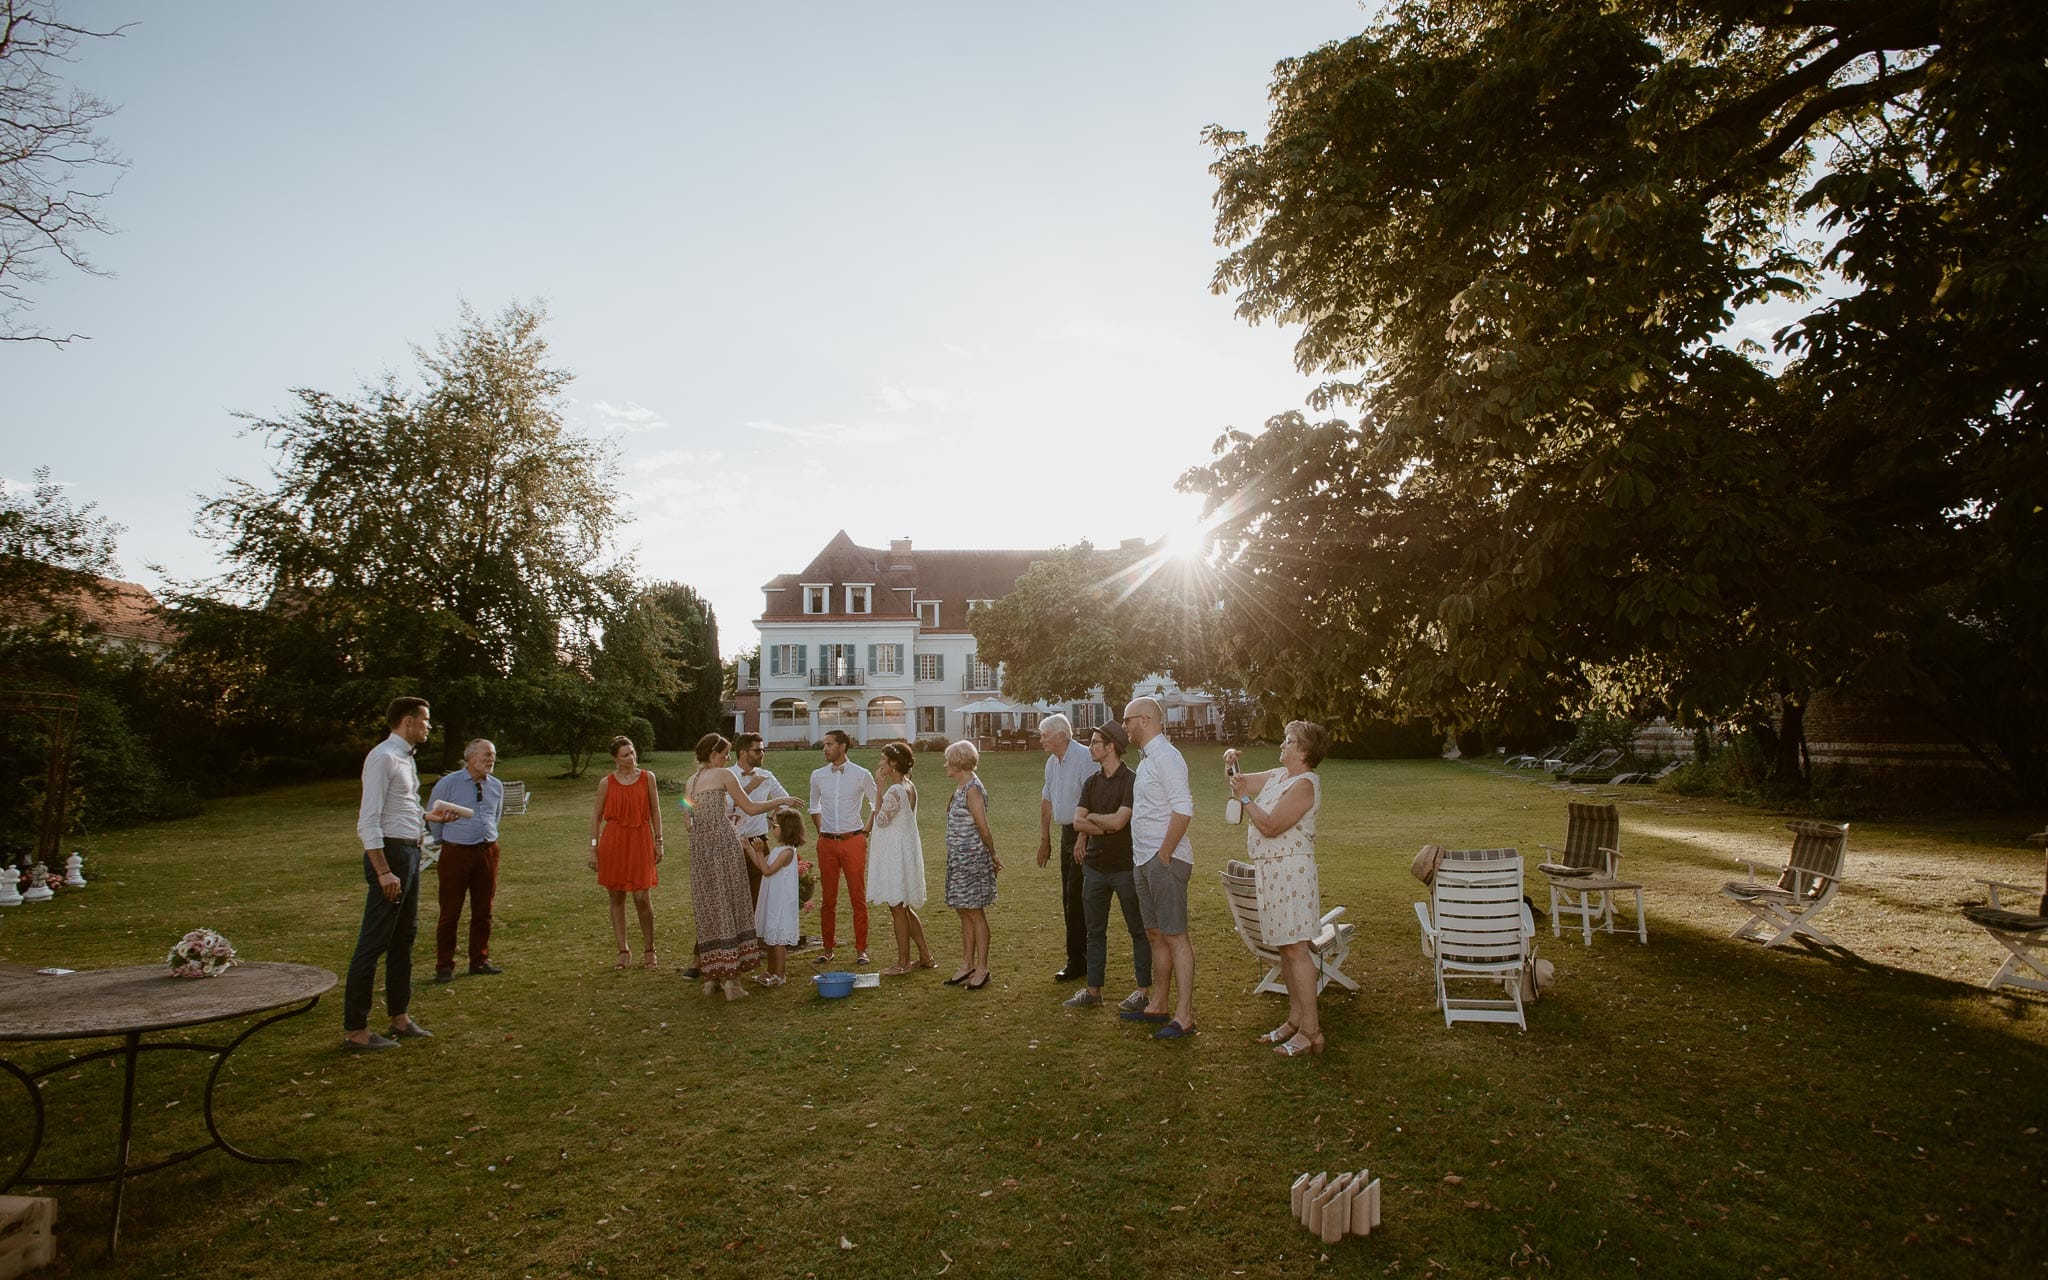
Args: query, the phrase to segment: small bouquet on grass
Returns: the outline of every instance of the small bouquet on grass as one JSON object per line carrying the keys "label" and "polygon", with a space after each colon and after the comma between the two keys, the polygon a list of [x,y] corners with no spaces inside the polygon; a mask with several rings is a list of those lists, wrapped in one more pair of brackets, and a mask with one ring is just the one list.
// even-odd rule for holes
{"label": "small bouquet on grass", "polygon": [[800,910],[811,903],[817,887],[817,877],[814,864],[799,857],[797,863]]}
{"label": "small bouquet on grass", "polygon": [[173,976],[185,978],[219,977],[238,962],[235,950],[225,937],[210,929],[196,929],[187,933],[171,950],[167,958]]}

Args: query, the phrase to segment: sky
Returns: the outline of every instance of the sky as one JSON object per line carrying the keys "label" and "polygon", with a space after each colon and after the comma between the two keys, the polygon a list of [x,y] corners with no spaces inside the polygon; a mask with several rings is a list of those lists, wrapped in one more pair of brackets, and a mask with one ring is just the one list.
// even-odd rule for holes
{"label": "sky", "polygon": [[410,381],[414,347],[457,325],[464,302],[489,315],[516,301],[545,303],[553,362],[572,373],[569,420],[616,443],[626,517],[620,541],[644,578],[687,581],[712,600],[727,654],[751,645],[767,579],[801,569],[840,528],[869,547],[906,536],[922,547],[1043,547],[1166,535],[1193,523],[1199,504],[1173,485],[1226,432],[1305,405],[1288,330],[1247,325],[1208,286],[1217,261],[1206,124],[1262,133],[1273,64],[1365,27],[1358,0],[982,4],[479,3],[307,5],[69,0],[66,18],[126,33],[79,49],[72,80],[121,108],[102,131],[131,164],[104,209],[121,231],[86,246],[107,277],[61,274],[37,290],[33,321],[90,341],[0,346],[0,478],[20,484],[40,465],[121,526],[122,574],[152,587],[218,573],[218,547],[194,531],[195,510],[233,477],[262,481],[271,459],[236,414],[280,414],[297,386],[347,394],[391,371]]}

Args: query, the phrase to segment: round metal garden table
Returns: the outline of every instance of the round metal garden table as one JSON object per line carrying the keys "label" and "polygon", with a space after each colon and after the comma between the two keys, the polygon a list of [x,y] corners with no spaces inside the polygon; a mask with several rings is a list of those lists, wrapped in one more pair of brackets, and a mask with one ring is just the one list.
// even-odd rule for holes
{"label": "round metal garden table", "polygon": [[[12,1176],[0,1184],[0,1194],[25,1181],[44,1186],[114,1182],[108,1254],[117,1247],[126,1178],[164,1168],[217,1148],[247,1162],[268,1164],[297,1163],[295,1156],[256,1156],[233,1145],[219,1132],[213,1092],[231,1054],[263,1027],[310,1011],[338,979],[328,970],[298,964],[250,962],[214,979],[174,979],[165,964],[56,974],[29,973],[0,976],[0,1043],[120,1037],[122,1044],[75,1056],[31,1072],[0,1056],[0,1070],[23,1082],[31,1100],[34,1126],[28,1149]],[[95,1060],[118,1056],[125,1061],[116,1163],[110,1172],[76,1177],[27,1177],[45,1137],[45,1109],[38,1080]],[[211,1141],[141,1165],[131,1165],[137,1062],[142,1052],[187,1051],[216,1055],[204,1092],[204,1121]],[[142,1039],[151,1033],[208,1025],[280,1010],[248,1027],[224,1045],[173,1041],[145,1044]]]}

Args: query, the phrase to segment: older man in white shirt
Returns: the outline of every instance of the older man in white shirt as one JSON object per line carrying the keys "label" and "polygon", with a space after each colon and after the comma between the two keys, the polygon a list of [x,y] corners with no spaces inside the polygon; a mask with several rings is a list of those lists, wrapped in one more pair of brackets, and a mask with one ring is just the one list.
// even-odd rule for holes
{"label": "older man in white shirt", "polygon": [[1045,868],[1051,857],[1053,827],[1058,824],[1062,907],[1065,930],[1065,964],[1054,976],[1056,982],[1068,982],[1087,975],[1087,927],[1082,901],[1082,872],[1074,857],[1078,834],[1073,823],[1084,782],[1099,771],[1085,746],[1073,740],[1071,723],[1065,715],[1056,713],[1045,717],[1039,724],[1040,745],[1047,754],[1041,798],[1041,839],[1036,858],[1038,867]]}
{"label": "older man in white shirt", "polygon": [[833,963],[836,943],[836,914],[839,878],[844,872],[851,900],[857,960],[860,965],[868,965],[868,907],[865,890],[866,848],[866,819],[862,804],[871,814],[878,796],[873,773],[847,759],[851,738],[841,730],[835,729],[826,732],[823,747],[827,764],[811,773],[808,809],[818,836],[818,865],[822,883],[820,918],[823,951],[812,963],[822,965]]}
{"label": "older man in white shirt", "polygon": [[[428,739],[431,727],[428,702],[416,697],[399,697],[387,706],[388,737],[367,754],[362,773],[362,792],[357,829],[368,890],[357,945],[348,968],[344,999],[344,1048],[360,1051],[395,1048],[400,1038],[428,1038],[432,1034],[410,1018],[412,950],[416,938],[421,844],[428,821],[446,822],[462,815],[438,807],[431,813],[422,812],[414,750]],[[389,1033],[381,1036],[367,1029],[378,960],[384,961]]]}
{"label": "older man in white shirt", "polygon": [[[1194,854],[1187,833],[1194,811],[1188,767],[1183,756],[1163,732],[1163,714],[1156,700],[1143,696],[1126,705],[1122,723],[1133,743],[1143,748],[1143,757],[1136,771],[1130,825],[1140,912],[1153,953],[1152,1002],[1141,1010],[1119,1014],[1127,1020],[1163,1023],[1153,1037],[1172,1041],[1196,1034],[1193,1003],[1194,959],[1189,931],[1187,898]],[[1171,1015],[1166,1008],[1169,990],[1178,983],[1178,1002]]]}

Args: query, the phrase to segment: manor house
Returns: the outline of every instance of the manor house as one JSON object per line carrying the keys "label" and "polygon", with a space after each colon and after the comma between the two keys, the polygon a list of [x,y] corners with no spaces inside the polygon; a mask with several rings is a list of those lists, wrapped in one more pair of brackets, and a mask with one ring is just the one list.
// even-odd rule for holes
{"label": "manor house", "polygon": [[[816,743],[828,729],[839,728],[863,745],[896,739],[982,737],[1001,745],[1027,740],[1041,715],[1061,710],[1071,718],[1080,737],[1112,714],[1099,695],[1073,703],[1017,703],[1003,697],[1001,669],[979,661],[968,619],[970,609],[1002,598],[1045,550],[917,550],[909,539],[892,540],[886,549],[861,548],[841,530],[801,572],[781,575],[766,583],[764,611],[755,623],[761,638],[759,670],[743,674],[734,709],[734,731],[760,732],[769,744]],[[1152,676],[1137,686],[1166,704],[1170,732],[1187,736],[1214,736],[1217,711],[1214,699],[1199,690],[1180,690],[1168,676]]]}

